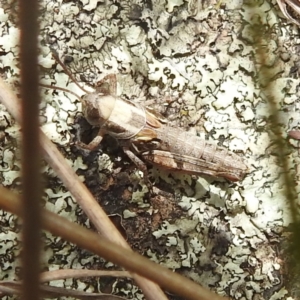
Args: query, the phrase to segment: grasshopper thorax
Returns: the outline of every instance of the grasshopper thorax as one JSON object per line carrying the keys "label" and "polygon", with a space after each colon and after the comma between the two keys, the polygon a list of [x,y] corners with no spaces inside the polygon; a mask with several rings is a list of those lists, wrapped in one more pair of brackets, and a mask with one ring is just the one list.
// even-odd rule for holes
{"label": "grasshopper thorax", "polygon": [[109,118],[115,106],[116,98],[110,95],[101,95],[97,92],[93,92],[95,93],[89,93],[85,95],[82,97],[83,111],[85,117],[90,124],[94,126],[103,126],[104,124]]}
{"label": "grasshopper thorax", "polygon": [[146,124],[146,117],[144,109],[141,106],[130,101],[109,95],[104,95],[98,92],[90,93],[82,97],[83,109],[84,116],[91,125],[96,126],[100,126],[104,131],[117,139],[129,139],[135,136],[143,129]]}

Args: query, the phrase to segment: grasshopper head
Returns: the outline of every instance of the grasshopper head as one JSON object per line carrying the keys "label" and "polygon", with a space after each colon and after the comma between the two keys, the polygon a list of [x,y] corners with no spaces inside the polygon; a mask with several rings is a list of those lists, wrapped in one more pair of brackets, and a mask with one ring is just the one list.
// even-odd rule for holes
{"label": "grasshopper head", "polygon": [[116,101],[115,97],[108,95],[102,95],[96,92],[92,93],[90,93],[85,95],[82,97],[83,111],[85,117],[90,124],[95,126],[99,126],[101,127],[109,118],[115,105],[115,101]]}

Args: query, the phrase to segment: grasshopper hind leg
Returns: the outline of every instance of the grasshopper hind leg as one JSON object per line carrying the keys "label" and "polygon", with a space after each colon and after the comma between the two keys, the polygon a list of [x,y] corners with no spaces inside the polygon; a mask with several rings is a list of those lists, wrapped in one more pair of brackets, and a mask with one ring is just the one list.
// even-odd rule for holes
{"label": "grasshopper hind leg", "polygon": [[143,172],[143,179],[148,188],[148,189],[151,194],[155,193],[153,191],[153,186],[149,179],[148,172],[146,164],[133,153],[129,148],[129,147],[124,146],[122,147],[124,152],[136,166],[139,170]]}
{"label": "grasshopper hind leg", "polygon": [[153,185],[149,179],[148,171],[145,163],[139,158],[130,150],[128,146],[124,146],[122,147],[124,152],[136,166],[139,170],[143,172],[144,177],[143,179],[149,191],[152,196],[156,196],[158,195],[166,197],[171,197],[172,195],[171,193],[164,191],[154,186]]}
{"label": "grasshopper hind leg", "polygon": [[145,163],[141,160],[127,147],[124,146],[122,147],[124,152],[136,166],[139,170],[143,172],[144,176],[145,183],[148,185],[148,183],[151,184],[149,180],[147,167]]}

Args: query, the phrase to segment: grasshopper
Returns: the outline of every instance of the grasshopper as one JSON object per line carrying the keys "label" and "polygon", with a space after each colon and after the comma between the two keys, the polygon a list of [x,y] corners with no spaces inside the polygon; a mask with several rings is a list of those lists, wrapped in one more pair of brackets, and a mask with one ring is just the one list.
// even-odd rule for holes
{"label": "grasshopper", "polygon": [[[93,150],[98,146],[105,134],[108,134],[118,140],[120,145],[127,155],[144,174],[146,178],[147,170],[144,161],[172,171],[177,171],[197,175],[208,175],[216,177],[222,177],[232,181],[237,181],[242,180],[248,171],[248,167],[242,158],[236,154],[224,148],[209,142],[182,129],[169,126],[164,118],[148,108],[136,103],[121,98],[116,96],[116,75],[108,75],[101,81],[102,85],[92,93],[87,93],[81,98],[84,116],[91,125],[100,127],[98,134],[88,145],[79,142],[80,146],[86,149]],[[56,59],[61,65],[71,78],[77,84],[72,76],[66,69],[57,57]]]}

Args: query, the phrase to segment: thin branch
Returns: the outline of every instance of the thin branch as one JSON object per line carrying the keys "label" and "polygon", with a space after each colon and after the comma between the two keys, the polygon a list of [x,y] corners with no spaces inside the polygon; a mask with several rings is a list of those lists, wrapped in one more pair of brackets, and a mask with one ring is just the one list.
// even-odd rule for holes
{"label": "thin branch", "polygon": [[[273,141],[277,148],[278,165],[282,168],[283,177],[282,178],[282,191],[290,206],[290,211],[294,224],[299,224],[299,218],[296,201],[297,197],[297,192],[296,194],[294,175],[290,169],[287,153],[288,145],[281,128],[280,123],[280,118],[276,90],[275,73],[274,69],[268,67],[267,59],[268,60],[266,48],[266,38],[264,34],[266,35],[262,18],[261,23],[252,24],[252,34],[254,42],[255,57],[257,62],[258,70],[258,82],[261,91],[266,97],[268,104],[268,109],[270,112],[270,116],[269,120],[270,124],[270,133],[273,133]],[[253,16],[255,16],[255,9],[257,9],[257,13],[260,8],[254,5]],[[257,30],[259,29],[260,33],[261,34],[257,35]]]}
{"label": "thin branch", "polygon": [[[40,129],[40,139],[44,157],[73,196],[96,228],[98,232],[109,240],[125,248],[130,249],[130,247],[120,233],[115,227],[86,187],[79,179],[74,171],[56,147]],[[21,119],[20,109],[17,98],[0,78],[0,100],[16,120],[20,123]],[[148,300],[152,300],[167,299],[165,295],[157,285],[134,274],[134,279],[143,291]]]}
{"label": "thin branch", "polygon": [[[191,280],[171,271],[163,266],[159,265],[140,255],[109,241],[108,239],[98,235],[79,225],[71,222],[62,217],[43,209],[42,212],[43,227],[48,230],[53,234],[60,236],[65,239],[102,257],[105,259],[121,266],[132,272],[142,275],[142,276],[158,283],[163,287],[172,292],[191,300],[215,300],[228,299],[217,295],[205,289]],[[20,202],[15,194],[0,186],[0,207],[13,213],[20,215]]]}
{"label": "thin branch", "polygon": [[49,281],[64,279],[72,278],[93,277],[103,277],[107,276],[112,277],[123,277],[132,278],[132,276],[129,272],[125,271],[118,271],[98,270],[94,270],[74,269],[58,269],[60,270],[56,270],[44,272],[40,274],[40,283],[51,282]]}
{"label": "thin branch", "polygon": [[23,204],[22,214],[24,221],[22,228],[23,240],[22,270],[23,284],[23,299],[39,300],[39,288],[38,284],[40,268],[40,232],[41,224],[39,203],[41,198],[40,154],[39,131],[39,121],[38,114],[39,110],[38,77],[38,71],[37,60],[38,52],[37,48],[38,38],[38,0],[20,0],[19,5],[20,27],[21,31],[20,36],[20,60],[22,111],[22,187],[23,193],[22,206]]}
{"label": "thin branch", "polygon": [[[38,287],[40,292],[44,297],[57,299],[61,297],[71,297],[76,299],[80,299],[84,300],[88,299],[107,300],[126,300],[126,298],[121,297],[109,294],[95,293],[90,293],[82,291],[73,290],[59,287],[38,285]],[[22,282],[18,281],[0,281],[0,294],[7,294],[12,295],[21,294],[21,286]]]}

